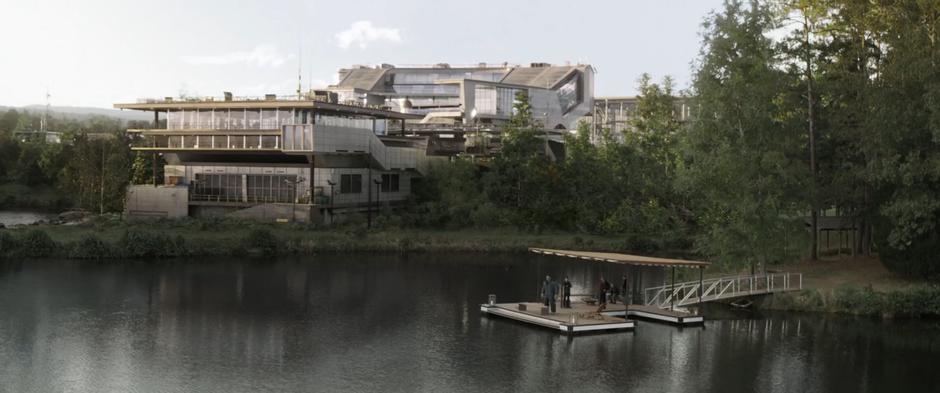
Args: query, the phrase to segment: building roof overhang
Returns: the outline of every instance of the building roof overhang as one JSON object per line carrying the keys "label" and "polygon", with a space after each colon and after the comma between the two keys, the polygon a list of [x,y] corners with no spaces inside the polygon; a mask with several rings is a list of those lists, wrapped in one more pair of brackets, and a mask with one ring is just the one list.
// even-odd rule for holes
{"label": "building roof overhang", "polygon": [[385,109],[363,106],[334,103],[311,100],[261,100],[223,101],[204,100],[200,101],[177,101],[134,103],[122,103],[114,104],[114,108],[121,109],[151,111],[159,112],[163,111],[187,109],[292,109],[308,109],[319,112],[330,113],[349,116],[362,116],[386,119],[420,119],[424,116],[413,114],[409,114]]}

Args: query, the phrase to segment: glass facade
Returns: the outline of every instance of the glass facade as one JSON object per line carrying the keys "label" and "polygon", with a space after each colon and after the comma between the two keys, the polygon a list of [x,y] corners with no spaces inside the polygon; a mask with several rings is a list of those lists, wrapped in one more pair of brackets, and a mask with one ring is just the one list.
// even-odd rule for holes
{"label": "glass facade", "polygon": [[474,92],[475,99],[474,106],[480,114],[506,116],[511,116],[514,102],[516,94],[522,90],[518,89],[484,85],[476,85]]}
{"label": "glass facade", "polygon": [[183,130],[192,129],[207,130],[211,129],[226,130],[231,129],[235,130],[242,129],[264,129],[269,130],[278,129],[283,125],[301,123],[302,114],[298,111],[287,109],[215,109],[211,110],[171,110],[167,112],[167,130]]}
{"label": "glass facade", "polygon": [[579,88],[580,80],[579,76],[576,75],[561,86],[559,88],[556,93],[558,97],[560,107],[563,113],[566,112],[581,102],[580,90]]}
{"label": "glass facade", "polygon": [[287,203],[294,202],[295,189],[297,180],[297,176],[293,175],[246,175],[246,182],[247,202],[278,203]]}
{"label": "glass facade", "polygon": [[190,196],[190,200],[201,201],[228,202],[240,202],[243,200],[242,195],[242,175],[218,174],[196,174],[194,180],[191,185]]}

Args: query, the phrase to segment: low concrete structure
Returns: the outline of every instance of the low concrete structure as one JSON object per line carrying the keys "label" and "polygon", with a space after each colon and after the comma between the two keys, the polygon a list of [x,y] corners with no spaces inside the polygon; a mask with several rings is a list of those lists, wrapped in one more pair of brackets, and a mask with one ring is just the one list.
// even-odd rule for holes
{"label": "low concrete structure", "polygon": [[127,190],[126,199],[125,216],[131,218],[179,218],[188,216],[189,198],[188,188],[183,186],[132,185]]}

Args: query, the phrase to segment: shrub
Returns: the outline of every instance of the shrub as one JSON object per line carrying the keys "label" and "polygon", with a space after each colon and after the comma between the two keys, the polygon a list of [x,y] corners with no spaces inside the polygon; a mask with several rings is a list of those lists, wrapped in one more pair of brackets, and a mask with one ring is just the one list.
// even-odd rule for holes
{"label": "shrub", "polygon": [[263,255],[272,255],[277,254],[279,247],[277,238],[266,228],[254,228],[245,236],[243,243],[248,249],[259,253]]}
{"label": "shrub", "polygon": [[[940,277],[940,233],[936,231],[929,231],[914,241],[904,249],[893,248],[884,238],[878,240],[879,256],[889,270],[907,276],[923,278],[935,278]],[[875,233],[887,232],[885,229]]]}
{"label": "shrub", "polygon": [[92,234],[89,234],[71,245],[68,256],[71,258],[84,259],[100,259],[113,257],[116,253],[114,249],[111,245]]}
{"label": "shrub", "polygon": [[26,257],[46,257],[51,255],[57,249],[57,244],[51,239],[47,233],[39,229],[32,229],[27,231],[19,241],[19,245],[17,254]]}
{"label": "shrub", "polygon": [[143,231],[133,229],[125,231],[118,243],[118,249],[123,256],[139,258],[146,257],[168,257],[186,255],[185,239],[180,236],[172,237],[163,234]]}
{"label": "shrub", "polygon": [[18,242],[16,238],[12,236],[9,232],[5,231],[0,231],[0,258],[13,255],[18,247]]}

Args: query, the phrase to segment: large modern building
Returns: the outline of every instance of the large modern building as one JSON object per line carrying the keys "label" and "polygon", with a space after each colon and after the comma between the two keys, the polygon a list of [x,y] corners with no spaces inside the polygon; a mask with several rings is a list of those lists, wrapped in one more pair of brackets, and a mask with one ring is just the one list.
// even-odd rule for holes
{"label": "large modern building", "polygon": [[583,116],[589,115],[593,108],[594,70],[590,65],[568,65],[560,66],[543,63],[533,63],[526,67],[506,64],[492,65],[482,63],[474,66],[453,66],[446,64],[423,66],[397,66],[386,64],[371,67],[361,66],[339,70],[339,83],[328,88],[342,102],[381,106],[397,112],[421,115],[423,124],[468,124],[480,123],[497,125],[510,118],[517,92],[528,94],[534,117],[547,129],[574,129]]}
{"label": "large modern building", "polygon": [[486,156],[498,151],[502,125],[510,119],[519,92],[528,97],[534,117],[545,129],[547,154],[561,155],[560,136],[592,112],[594,71],[590,65],[555,66],[536,62],[527,67],[483,64],[464,68],[446,65],[397,67],[389,65],[341,69],[337,85],[288,97],[269,95],[259,98],[234,97],[230,92],[220,97],[143,99],[135,103],[116,104],[115,108],[153,112],[153,128],[128,130],[135,138],[134,150],[165,158],[163,181],[153,180],[166,186],[132,186],[128,193],[126,208],[127,215],[169,217],[229,214],[256,218],[325,221],[352,211],[370,214],[381,206],[404,202],[411,196],[411,182],[422,175],[429,159],[465,154]]}
{"label": "large modern building", "polygon": [[406,120],[421,117],[369,106],[340,104],[316,95],[282,98],[271,95],[261,98],[237,98],[227,93],[222,98],[142,100],[136,103],[116,104],[115,108],[148,111],[154,114],[153,128],[128,130],[135,138],[134,150],[162,156],[165,160],[163,186],[134,186],[129,190],[126,209],[127,215],[169,217],[232,214],[265,219],[324,220],[336,214],[377,210],[380,205],[404,201],[409,197],[411,180],[420,175],[428,159],[426,137],[384,136],[379,131],[404,126]]}

